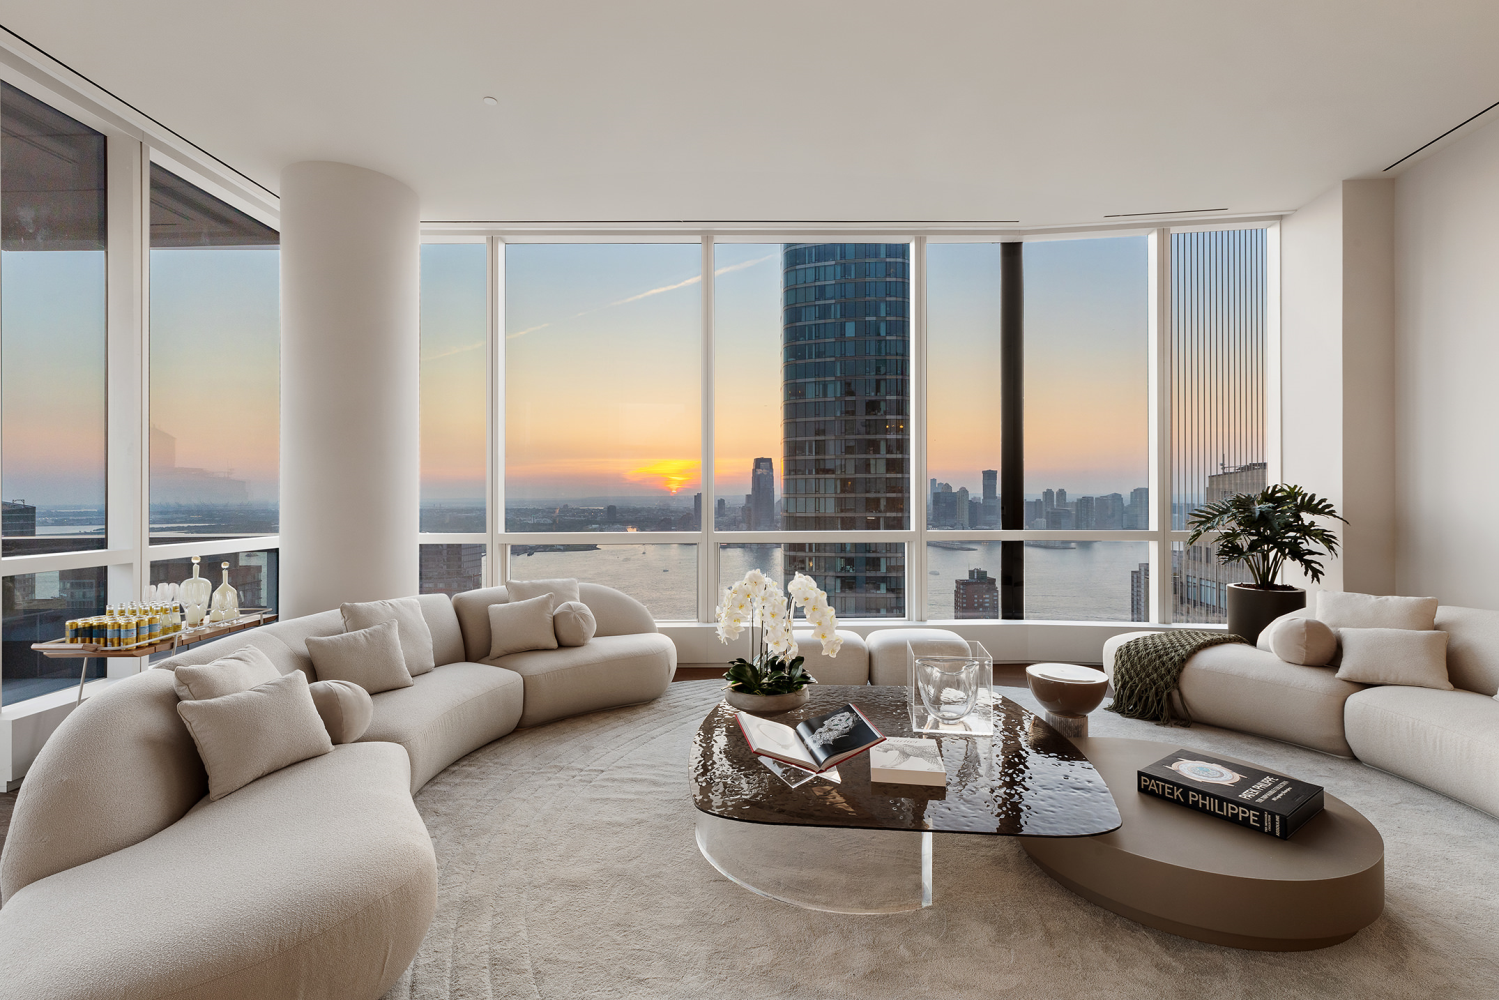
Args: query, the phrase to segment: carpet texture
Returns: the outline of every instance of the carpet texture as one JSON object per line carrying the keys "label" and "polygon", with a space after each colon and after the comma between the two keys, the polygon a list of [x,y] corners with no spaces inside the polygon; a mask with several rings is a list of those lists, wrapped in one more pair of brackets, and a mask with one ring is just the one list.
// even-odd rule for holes
{"label": "carpet texture", "polygon": [[[1386,909],[1375,923],[1344,944],[1309,953],[1250,952],[1198,943],[1138,925],[1082,900],[1046,877],[1013,842],[1000,838],[937,833],[934,839],[934,906],[881,917],[816,913],[755,896],[719,875],[696,849],[686,767],[692,735],[721,692],[721,680],[677,683],[657,702],[518,731],[464,758],[428,784],[415,799],[434,839],[440,869],[438,913],[417,958],[386,998],[726,998],[1043,997],[1199,1000],[1205,997],[1494,998],[1499,992],[1499,820],[1361,764],[1205,726],[1169,730],[1100,711],[1091,716],[1092,734],[1155,740],[1254,760],[1318,783],[1362,811],[1382,833],[1386,847]],[[1035,711],[1028,692],[1008,688],[1005,693]]]}

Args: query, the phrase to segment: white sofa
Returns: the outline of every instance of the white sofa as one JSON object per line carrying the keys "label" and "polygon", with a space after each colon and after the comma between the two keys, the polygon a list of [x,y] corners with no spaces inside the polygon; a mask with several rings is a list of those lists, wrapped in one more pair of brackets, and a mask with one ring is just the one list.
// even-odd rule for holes
{"label": "white sofa", "polygon": [[[1368,686],[1337,679],[1334,667],[1305,666],[1283,662],[1268,649],[1269,627],[1261,636],[1262,648],[1233,643],[1209,647],[1190,657],[1182,671],[1178,690],[1195,722],[1260,735],[1361,761],[1433,789],[1499,817],[1499,643],[1499,612],[1441,605],[1436,612],[1435,628],[1448,633],[1447,668],[1453,691],[1392,685]],[[1112,680],[1115,651],[1125,642],[1147,632],[1134,632],[1113,637],[1104,645],[1103,665]],[[1294,617],[1313,617],[1310,609],[1294,613]]]}
{"label": "white sofa", "polygon": [[211,660],[248,644],[265,651],[284,674],[300,669],[316,680],[305,639],[344,631],[339,611],[281,622],[193,649],[91,697],[62,724],[41,751],[20,788],[0,864],[0,995],[53,1000],[316,997],[373,1000],[384,993],[413,958],[436,909],[436,864],[431,841],[410,796],[445,766],[517,727],[661,696],[675,672],[675,649],[640,603],[610,588],[580,583],[580,595],[598,621],[596,637],[584,646],[489,659],[488,605],[506,601],[504,588],[420,599],[439,665],[407,687],[373,695],[374,721],[361,739],[265,776],[216,801],[208,801],[204,765],[179,714],[171,667]]}

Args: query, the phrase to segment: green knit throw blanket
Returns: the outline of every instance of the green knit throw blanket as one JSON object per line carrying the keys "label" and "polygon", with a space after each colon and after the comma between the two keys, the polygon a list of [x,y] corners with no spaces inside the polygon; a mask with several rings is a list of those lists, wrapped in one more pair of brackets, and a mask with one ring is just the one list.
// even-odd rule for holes
{"label": "green knit throw blanket", "polygon": [[1241,636],[1203,630],[1169,630],[1135,638],[1121,645],[1115,654],[1112,682],[1115,690],[1114,698],[1108,709],[1128,718],[1154,721],[1159,725],[1191,726],[1191,719],[1184,701],[1180,699],[1180,713],[1171,695],[1177,693],[1180,674],[1187,660],[1198,651],[1214,645],[1246,642]]}

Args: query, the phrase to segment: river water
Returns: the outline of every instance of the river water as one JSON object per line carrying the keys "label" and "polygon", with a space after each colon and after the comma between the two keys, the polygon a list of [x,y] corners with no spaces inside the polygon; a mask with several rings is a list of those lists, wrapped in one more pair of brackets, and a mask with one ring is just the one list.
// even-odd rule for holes
{"label": "river water", "polygon": [[[1025,610],[1027,619],[1074,621],[1130,621],[1130,574],[1149,558],[1146,542],[1074,542],[1072,548],[1025,547]],[[613,586],[642,601],[661,621],[696,620],[696,546],[688,544],[610,544],[588,551],[540,552],[511,558],[511,577],[521,579],[569,577]],[[968,542],[965,550],[928,546],[928,621],[951,619],[955,582],[967,578],[970,569],[983,569],[998,578],[1000,546],[999,542]],[[781,550],[777,544],[722,547],[718,590],[757,567],[781,577]]]}

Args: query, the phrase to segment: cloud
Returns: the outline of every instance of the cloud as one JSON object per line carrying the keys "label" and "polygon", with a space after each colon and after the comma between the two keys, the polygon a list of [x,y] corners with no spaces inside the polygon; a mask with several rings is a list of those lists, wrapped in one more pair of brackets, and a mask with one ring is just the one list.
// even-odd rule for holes
{"label": "cloud", "polygon": [[[646,298],[687,287],[701,282],[701,275],[695,275],[681,281],[651,289],[598,307],[573,314],[569,319],[577,319],[605,309],[632,303]],[[778,254],[773,253],[762,257],[725,266],[714,271],[715,276],[742,270],[777,259]],[[550,323],[544,323],[506,336],[507,341],[550,326]]]}
{"label": "cloud", "polygon": [[452,356],[463,353],[484,348],[487,344],[484,340],[467,345],[453,348],[430,354],[425,354],[421,356],[421,361],[429,361]]}

